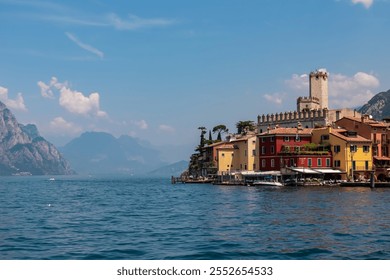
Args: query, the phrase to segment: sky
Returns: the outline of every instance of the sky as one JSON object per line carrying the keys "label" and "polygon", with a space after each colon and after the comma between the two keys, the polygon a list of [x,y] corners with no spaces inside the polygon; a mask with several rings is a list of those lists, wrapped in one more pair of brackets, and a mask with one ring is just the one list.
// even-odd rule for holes
{"label": "sky", "polygon": [[329,73],[329,107],[333,109],[346,107],[353,108],[361,106],[377,93],[390,90],[390,0],[206,0],[187,1],[177,0],[110,1],[96,0],[72,1],[18,0],[0,0],[0,100],[10,108],[21,124],[35,123],[43,136],[59,147],[86,131],[105,131],[117,136],[129,135],[149,142],[157,146],[175,146],[184,160],[199,142],[200,126],[210,129],[219,124],[225,124],[231,132],[236,131],[235,124],[242,120],[257,120],[258,115],[296,110],[296,97],[308,95],[308,74],[317,69],[326,69]]}

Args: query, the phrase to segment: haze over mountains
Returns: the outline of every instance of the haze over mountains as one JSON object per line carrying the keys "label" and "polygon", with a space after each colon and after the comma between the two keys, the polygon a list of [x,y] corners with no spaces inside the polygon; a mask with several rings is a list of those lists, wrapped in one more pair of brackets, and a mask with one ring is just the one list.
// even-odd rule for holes
{"label": "haze over mountains", "polygon": [[102,132],[85,132],[79,137],[71,141],[60,149],[63,154],[70,162],[72,166],[77,172],[87,174],[142,174],[168,163],[161,161],[159,152],[149,147],[145,147],[138,141],[132,137],[123,135],[117,138],[108,133]]}

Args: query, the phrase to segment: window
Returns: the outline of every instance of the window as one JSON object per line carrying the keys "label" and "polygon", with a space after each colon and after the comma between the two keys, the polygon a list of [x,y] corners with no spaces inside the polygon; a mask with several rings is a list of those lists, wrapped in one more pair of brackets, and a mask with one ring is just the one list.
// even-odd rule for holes
{"label": "window", "polygon": [[331,162],[330,158],[326,158],[326,167],[330,167],[331,163]]}
{"label": "window", "polygon": [[367,161],[365,161],[365,170],[369,170],[369,162]]}
{"label": "window", "polygon": [[308,158],[308,167],[311,167],[312,165],[312,158]]}
{"label": "window", "polygon": [[355,170],[356,170],[356,161],[352,161],[352,169]]}
{"label": "window", "polygon": [[226,154],[222,153],[222,157],[225,157],[225,155]]}
{"label": "window", "polygon": [[271,167],[275,167],[275,160],[273,159],[271,159]]}
{"label": "window", "polygon": [[329,140],[329,135],[327,134],[323,135],[321,135],[321,140],[324,141]]}
{"label": "window", "polygon": [[256,164],[253,164],[253,170],[256,170]]}
{"label": "window", "polygon": [[334,151],[335,153],[339,153],[340,151],[340,145],[335,145],[334,147]]}
{"label": "window", "polygon": [[261,138],[262,141],[260,142],[265,143],[266,142],[266,138],[264,137]]}
{"label": "window", "polygon": [[317,160],[317,166],[322,166],[322,160],[323,159],[319,158]]}
{"label": "window", "polygon": [[256,149],[252,150],[252,156],[256,156],[256,150],[254,150]]}
{"label": "window", "polygon": [[264,158],[262,161],[262,168],[265,168],[266,166],[266,161]]}
{"label": "window", "polygon": [[266,147],[264,146],[261,147],[261,152],[263,155],[266,154]]}
{"label": "window", "polygon": [[289,142],[290,141],[290,137],[289,136],[285,136],[284,138],[284,142]]}
{"label": "window", "polygon": [[270,142],[274,142],[275,141],[275,137],[273,136],[270,137]]}
{"label": "window", "polygon": [[290,159],[290,166],[295,166],[294,159]]}
{"label": "window", "polygon": [[350,152],[357,152],[357,145],[350,145]]}
{"label": "window", "polygon": [[296,135],[295,140],[295,142],[300,142],[301,140],[299,135]]}
{"label": "window", "polygon": [[340,161],[341,160],[335,160],[334,163],[334,167],[340,167],[341,166]]}
{"label": "window", "polygon": [[363,146],[363,152],[368,153],[370,150],[370,146]]}
{"label": "window", "polygon": [[275,147],[273,146],[271,146],[271,154],[274,154],[275,152]]}
{"label": "window", "polygon": [[245,163],[244,168],[246,171],[247,169],[247,165]]}

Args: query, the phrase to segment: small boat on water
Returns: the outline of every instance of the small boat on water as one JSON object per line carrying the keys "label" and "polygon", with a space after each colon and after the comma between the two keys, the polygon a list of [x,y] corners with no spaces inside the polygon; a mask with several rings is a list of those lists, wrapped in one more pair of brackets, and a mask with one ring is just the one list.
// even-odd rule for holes
{"label": "small boat on water", "polygon": [[50,179],[49,177],[49,181],[55,181],[55,178],[51,177]]}
{"label": "small boat on water", "polygon": [[251,185],[256,186],[266,186],[281,187],[285,185],[282,182],[282,178],[280,173],[278,172],[263,172],[261,173],[257,173],[257,175],[256,177],[251,184]]}
{"label": "small boat on water", "polygon": [[257,180],[256,180],[251,184],[254,186],[268,186],[281,187],[284,185],[280,182],[276,181]]}

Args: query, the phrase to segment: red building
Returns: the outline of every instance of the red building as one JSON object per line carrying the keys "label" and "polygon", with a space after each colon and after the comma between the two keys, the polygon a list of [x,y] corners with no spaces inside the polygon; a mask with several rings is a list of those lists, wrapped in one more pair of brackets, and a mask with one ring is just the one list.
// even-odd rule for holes
{"label": "red building", "polygon": [[298,128],[281,128],[277,127],[273,129],[258,135],[259,151],[259,156],[260,170],[263,171],[279,170],[283,167],[298,167],[321,168],[331,168],[332,158],[331,153],[327,146],[318,145],[311,143],[312,135],[312,128],[302,128],[299,124]]}

